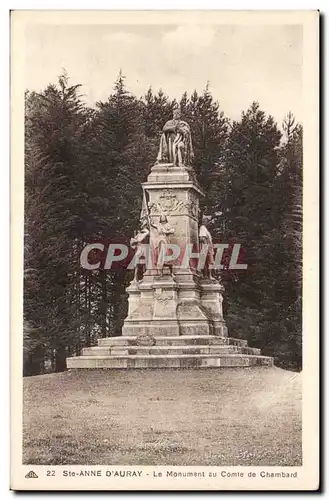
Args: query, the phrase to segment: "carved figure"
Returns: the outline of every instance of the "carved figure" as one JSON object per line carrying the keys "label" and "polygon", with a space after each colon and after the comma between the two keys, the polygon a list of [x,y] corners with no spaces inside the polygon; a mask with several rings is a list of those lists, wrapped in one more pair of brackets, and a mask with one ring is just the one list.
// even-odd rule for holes
{"label": "carved figure", "polygon": [[181,167],[190,165],[194,155],[190,128],[187,122],[181,120],[181,113],[179,108],[174,108],[173,115],[173,119],[167,121],[163,128],[162,134],[160,140],[159,153],[158,151],[157,161],[164,163],[173,163],[174,166],[179,166]]}
{"label": "carved figure", "polygon": [[161,215],[158,223],[153,220],[150,221],[151,227],[151,244],[152,260],[153,264],[157,267],[162,277],[163,271],[164,266],[168,266],[172,276],[172,264],[169,262],[163,262],[163,257],[166,255],[167,249],[166,247],[169,242],[169,236],[174,233],[174,229],[169,223],[166,215]]}
{"label": "carved figure", "polygon": [[203,274],[204,278],[209,279],[213,279],[211,266],[214,264],[214,248],[211,235],[209,231],[206,226],[207,220],[204,216],[202,219],[202,223],[199,230],[200,252],[205,258],[205,263],[203,269]]}
{"label": "carved figure", "polygon": [[145,244],[150,232],[147,226],[147,221],[144,219],[141,224],[141,230],[130,240],[130,244],[133,249],[136,249],[135,256],[137,262],[135,267],[134,274],[134,281],[140,281],[142,278],[146,268],[145,259],[143,262],[141,258],[143,254],[143,244]]}

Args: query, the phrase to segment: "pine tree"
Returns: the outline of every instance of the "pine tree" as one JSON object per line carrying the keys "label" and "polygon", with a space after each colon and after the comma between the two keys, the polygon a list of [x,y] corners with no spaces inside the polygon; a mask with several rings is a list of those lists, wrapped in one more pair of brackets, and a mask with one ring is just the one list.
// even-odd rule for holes
{"label": "pine tree", "polygon": [[161,89],[157,94],[153,94],[152,88],[150,86],[143,100],[143,117],[145,132],[148,138],[159,139],[164,123],[172,118],[172,112],[175,101],[170,101]]}
{"label": "pine tree", "polygon": [[205,200],[202,200],[202,209],[205,214],[215,216],[221,209],[221,201],[220,196],[221,190],[221,171],[226,145],[228,126],[224,113],[219,111],[219,103],[214,101],[207,84],[205,91],[199,96],[195,90],[189,99],[185,92],[181,99],[180,104],[182,112],[182,119],[186,121],[190,124],[193,140],[194,156],[195,154],[193,165],[200,183],[206,194]]}
{"label": "pine tree", "polygon": [[[93,188],[96,204],[90,208],[97,219],[97,235],[111,242],[120,242],[129,245],[129,241],[139,223],[142,196],[141,181],[146,178],[150,168],[154,143],[146,136],[143,118],[144,105],[125,90],[124,77],[120,71],[112,93],[106,102],[97,103],[97,112],[93,123],[94,131],[92,141],[91,156],[97,179],[94,183]],[[129,276],[124,268],[110,271],[101,271],[97,273],[100,278],[101,286],[97,288],[100,295],[95,296],[95,301],[100,305],[96,307],[98,314],[98,322],[102,324],[102,334],[116,335],[120,333],[127,306],[125,289],[128,283]]]}
{"label": "pine tree", "polygon": [[293,115],[290,111],[283,123],[283,128],[285,132],[285,140],[281,148],[280,172],[277,179],[277,195],[282,207],[282,216],[279,227],[281,243],[278,249],[281,258],[280,267],[278,267],[274,285],[276,292],[276,303],[272,305],[277,308],[277,313],[281,320],[281,327],[276,348],[276,352],[282,366],[301,370],[302,364],[302,227],[302,174],[303,158],[302,129],[301,125],[296,123]]}
{"label": "pine tree", "polygon": [[27,132],[33,139],[27,155],[26,197],[26,244],[27,248],[25,264],[26,268],[31,270],[25,277],[25,303],[24,312],[27,324],[33,323],[33,328],[41,332],[45,348],[50,356],[54,353],[56,370],[62,370],[65,366],[67,347],[74,343],[74,339],[79,335],[79,315],[75,313],[79,306],[75,285],[78,278],[79,268],[79,252],[75,243],[79,239],[83,222],[81,218],[82,208],[86,203],[83,190],[79,189],[81,177],[79,157],[86,123],[89,116],[77,94],[79,86],[68,86],[68,77],[64,74],[59,77],[59,86],[50,85],[34,99],[34,107],[28,118]]}
{"label": "pine tree", "polygon": [[225,190],[223,194],[225,226],[224,238],[226,242],[239,243],[243,249],[244,261],[248,266],[247,271],[238,271],[228,270],[223,276],[226,292],[229,298],[227,306],[227,318],[229,326],[236,334],[248,338],[250,342],[260,345],[266,352],[273,353],[277,335],[273,326],[273,306],[274,296],[273,283],[277,270],[276,263],[273,258],[273,248],[281,241],[278,229],[281,208],[276,195],[276,181],[279,165],[279,150],[281,135],[272,117],[260,110],[258,103],[254,102],[247,111],[242,113],[240,122],[233,122],[228,140],[224,172]]}

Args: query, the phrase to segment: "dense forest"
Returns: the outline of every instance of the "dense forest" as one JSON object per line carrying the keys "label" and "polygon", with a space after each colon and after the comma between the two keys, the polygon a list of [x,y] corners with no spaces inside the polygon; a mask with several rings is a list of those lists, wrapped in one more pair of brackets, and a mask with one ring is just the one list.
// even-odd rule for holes
{"label": "dense forest", "polygon": [[210,228],[214,238],[224,243],[236,242],[241,244],[244,262],[248,264],[247,270],[223,270],[220,277],[224,287],[224,312],[230,335],[247,339],[250,345],[260,347],[265,355],[274,355],[277,366],[299,371],[302,366],[301,288],[302,284],[302,128],[288,109],[282,124],[278,124],[254,101],[238,121],[232,121],[221,112],[220,104],[213,99],[209,84],[202,93],[183,94],[179,102],[172,100],[162,91],[154,93],[151,87],[142,98],[136,98],[127,91],[121,71],[108,99],[92,108],[85,105],[80,84],[72,86],[66,74],[60,76],[57,83],[48,85],[42,92],[25,91],[25,183],[24,298],[24,375],[31,375],[66,369],[66,357],[79,354],[82,347],[94,345],[99,337],[120,335],[127,308],[126,287],[132,278],[132,272],[122,269],[85,271],[80,265],[80,253],[85,245],[96,240],[117,239],[128,242],[138,225],[142,199],[141,182],[145,181],[156,157],[162,126],[172,115],[173,106],[180,104],[183,119],[190,123],[195,153],[194,166],[199,181],[207,195],[202,206],[203,212],[213,216]]}

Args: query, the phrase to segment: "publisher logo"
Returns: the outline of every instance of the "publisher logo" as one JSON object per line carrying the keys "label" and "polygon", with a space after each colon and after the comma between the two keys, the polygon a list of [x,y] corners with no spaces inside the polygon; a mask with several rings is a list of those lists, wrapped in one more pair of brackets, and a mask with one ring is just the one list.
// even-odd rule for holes
{"label": "publisher logo", "polygon": [[25,476],[25,478],[38,478],[38,475],[33,471],[29,471]]}

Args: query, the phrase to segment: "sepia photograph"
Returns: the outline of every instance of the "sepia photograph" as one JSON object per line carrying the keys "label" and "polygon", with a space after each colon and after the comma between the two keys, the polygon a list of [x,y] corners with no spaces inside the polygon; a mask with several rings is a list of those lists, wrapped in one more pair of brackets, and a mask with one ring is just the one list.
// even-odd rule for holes
{"label": "sepia photograph", "polygon": [[[15,419],[19,431],[12,439],[17,465],[16,484],[24,484],[23,489],[99,489],[302,489],[317,489],[318,480],[317,376],[316,351],[318,340],[317,325],[305,293],[312,292],[312,256],[305,261],[306,241],[312,245],[312,210],[316,210],[318,176],[316,135],[308,127],[317,120],[318,11],[227,12],[167,11],[149,12],[13,11],[12,20],[13,133],[22,147],[12,155],[12,232],[21,261],[14,271],[18,280],[16,318],[12,333],[12,378],[18,378]],[[314,448],[305,455],[304,429]],[[307,461],[311,462],[309,483],[303,475]],[[314,414],[304,415],[305,405]]]}

